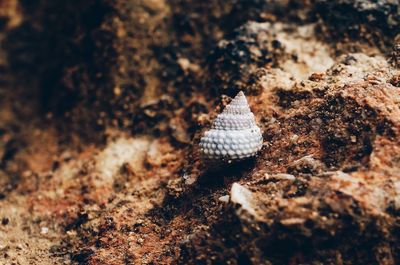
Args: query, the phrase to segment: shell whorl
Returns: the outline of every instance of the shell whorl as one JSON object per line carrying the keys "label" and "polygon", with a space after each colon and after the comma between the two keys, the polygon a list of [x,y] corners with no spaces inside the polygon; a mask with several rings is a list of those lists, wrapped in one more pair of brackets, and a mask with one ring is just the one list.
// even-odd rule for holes
{"label": "shell whorl", "polygon": [[244,159],[250,157],[255,156],[257,152],[261,149],[263,140],[260,128],[256,124],[254,116],[250,109],[244,93],[241,90],[236,96],[215,119],[210,130],[206,131],[200,142],[200,149],[202,155],[205,160],[224,161],[230,162]]}

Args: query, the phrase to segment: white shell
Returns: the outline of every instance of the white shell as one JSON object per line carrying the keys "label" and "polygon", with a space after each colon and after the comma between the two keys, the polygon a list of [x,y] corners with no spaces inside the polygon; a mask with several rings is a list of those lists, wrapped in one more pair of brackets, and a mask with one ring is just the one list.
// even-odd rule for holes
{"label": "white shell", "polygon": [[240,160],[254,156],[262,147],[263,140],[260,128],[256,124],[253,114],[250,109],[244,93],[241,90],[235,97],[216,118],[210,130],[206,131],[200,142],[200,148],[203,158],[207,160],[222,161],[226,161],[228,162]]}

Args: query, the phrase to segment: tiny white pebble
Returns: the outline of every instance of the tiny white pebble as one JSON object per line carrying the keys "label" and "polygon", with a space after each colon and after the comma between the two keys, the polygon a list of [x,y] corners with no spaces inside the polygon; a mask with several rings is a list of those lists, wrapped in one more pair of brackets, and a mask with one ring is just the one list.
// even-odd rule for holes
{"label": "tiny white pebble", "polygon": [[48,227],[41,227],[41,232],[39,233],[43,234],[47,234],[49,231]]}
{"label": "tiny white pebble", "polygon": [[230,196],[229,195],[225,195],[218,198],[218,200],[222,202],[227,203],[229,202]]}

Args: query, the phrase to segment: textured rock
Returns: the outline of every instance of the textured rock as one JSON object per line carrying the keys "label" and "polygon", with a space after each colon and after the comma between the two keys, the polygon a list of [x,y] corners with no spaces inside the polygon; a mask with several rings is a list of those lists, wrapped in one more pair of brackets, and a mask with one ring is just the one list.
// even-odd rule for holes
{"label": "textured rock", "polygon": [[[334,63],[328,52],[328,47],[325,43],[321,42],[315,37],[313,24],[298,26],[293,24],[271,23],[259,23],[249,22],[234,31],[234,35],[228,40],[221,40],[212,52],[210,56],[210,85],[220,92],[233,96],[240,90],[244,91],[248,94],[260,94],[262,90],[266,88],[265,83],[269,81],[268,73],[269,69],[283,69],[288,73],[292,75],[288,79],[295,77],[301,79],[305,78],[313,72],[323,71]],[[306,38],[309,42],[303,42]]]}
{"label": "textured rock", "polygon": [[[246,179],[232,185],[231,204],[220,216],[218,221],[205,233],[197,233],[190,242],[182,247],[181,263],[215,260],[240,264],[244,262],[256,264],[297,263],[305,264],[324,263],[340,264],[346,262],[350,264],[396,264],[398,259],[397,229],[398,205],[399,158],[400,128],[399,90],[389,82],[398,72],[389,65],[382,56],[369,57],[363,54],[348,54],[337,58],[337,62],[325,71],[300,82],[288,83],[286,73],[274,71],[275,82],[271,82],[259,97],[264,99],[254,109],[266,117],[263,123],[264,137],[267,143],[260,156],[254,169]],[[358,247],[354,256],[354,246]],[[224,227],[230,227],[229,232]]]}
{"label": "textured rock", "polygon": [[[0,5],[0,250],[1,264],[258,264],[399,264],[399,219],[400,199],[399,90],[398,49],[394,39],[398,31],[398,1],[266,1],[262,0],[206,1],[157,0],[147,1],[27,1],[5,0]],[[263,130],[264,146],[255,159],[235,163],[221,170],[205,171],[197,152],[202,128],[210,127],[214,108],[219,112],[240,89],[246,93],[257,123]]]}
{"label": "textured rock", "polygon": [[361,0],[352,1],[344,0],[336,1],[318,0],[316,2],[316,9],[323,20],[325,20],[330,27],[334,28],[334,34],[339,35],[343,33],[347,33],[353,37],[372,38],[378,43],[382,41],[377,38],[381,37],[384,38],[396,36],[399,32],[400,17],[398,12],[399,2],[392,0],[377,0],[379,1]]}

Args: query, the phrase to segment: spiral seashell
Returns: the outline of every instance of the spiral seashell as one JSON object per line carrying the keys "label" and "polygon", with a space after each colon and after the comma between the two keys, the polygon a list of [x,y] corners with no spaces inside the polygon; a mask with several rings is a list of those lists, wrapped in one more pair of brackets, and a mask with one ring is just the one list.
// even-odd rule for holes
{"label": "spiral seashell", "polygon": [[210,130],[206,131],[200,142],[200,149],[202,156],[205,160],[231,162],[240,160],[255,156],[262,146],[263,140],[260,128],[256,124],[254,116],[250,109],[246,98],[243,92],[241,90],[236,96],[215,119]]}

